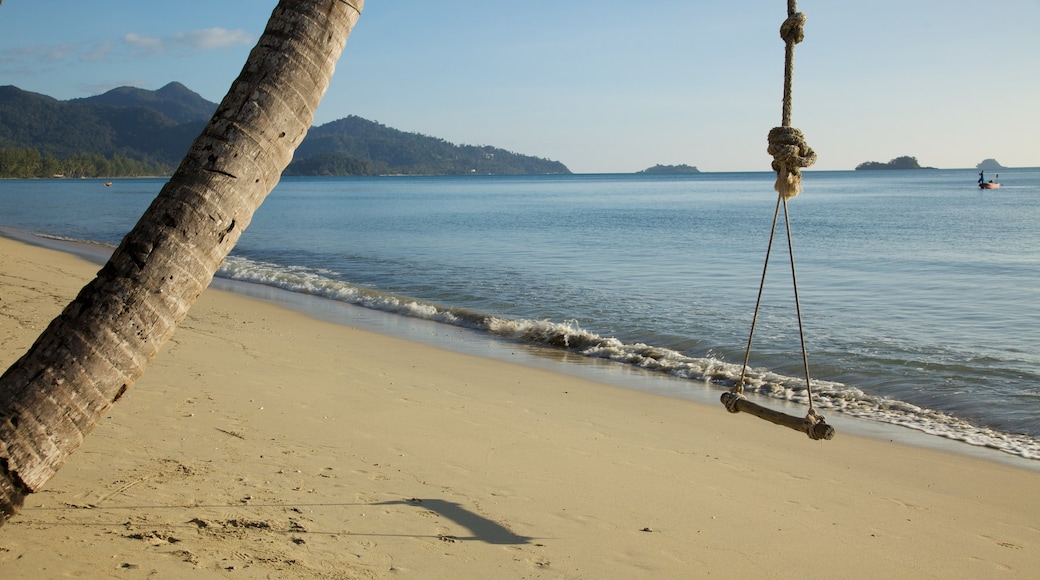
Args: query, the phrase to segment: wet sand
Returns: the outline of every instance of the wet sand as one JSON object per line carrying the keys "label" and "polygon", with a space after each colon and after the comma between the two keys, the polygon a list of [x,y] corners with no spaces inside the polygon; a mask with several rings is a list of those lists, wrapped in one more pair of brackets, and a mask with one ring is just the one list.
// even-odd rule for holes
{"label": "wet sand", "polygon": [[[0,577],[103,577],[126,578],[826,578],[1026,578],[1040,570],[1040,471],[840,432],[833,441],[815,442],[798,433],[712,406],[631,390],[548,370],[455,352],[312,318],[274,305],[211,289],[205,294],[144,376],[121,400],[45,489],[29,498],[23,512],[0,529]],[[99,268],[74,256],[0,238],[0,366],[9,366]]]}

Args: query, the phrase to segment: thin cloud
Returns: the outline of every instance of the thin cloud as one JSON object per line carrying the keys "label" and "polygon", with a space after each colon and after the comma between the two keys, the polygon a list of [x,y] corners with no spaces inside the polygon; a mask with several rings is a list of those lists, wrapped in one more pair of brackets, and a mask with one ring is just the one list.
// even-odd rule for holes
{"label": "thin cloud", "polygon": [[123,37],[123,43],[129,47],[133,52],[140,52],[148,54],[153,54],[163,52],[165,48],[165,42],[159,38],[141,35],[134,33],[129,33]]}
{"label": "thin cloud", "polygon": [[209,51],[242,45],[251,46],[255,41],[255,36],[243,30],[231,30],[223,28],[210,28],[178,33],[164,37],[155,37],[132,33],[125,35],[122,40],[124,44],[132,53],[150,55],[173,51]]}
{"label": "thin cloud", "polygon": [[79,60],[83,62],[92,62],[105,60],[111,51],[114,43],[110,41],[107,41],[96,45],[86,50],[79,56]]}
{"label": "thin cloud", "polygon": [[50,63],[63,61],[83,49],[80,45],[65,43],[53,45],[40,45],[11,49],[0,52],[0,62],[7,63]]}
{"label": "thin cloud", "polygon": [[252,46],[256,41],[257,36],[242,29],[231,30],[217,27],[178,33],[163,37],[149,36],[137,33],[128,33],[118,40],[38,45],[0,50],[0,71],[7,73],[28,73],[39,67],[36,72],[50,71],[57,66],[64,66],[75,63],[98,62],[115,59],[132,58],[145,58],[167,53],[184,53],[219,50],[240,46]]}
{"label": "thin cloud", "polygon": [[61,43],[50,45],[39,45],[0,50],[0,79],[10,75],[38,76],[43,75],[52,75],[67,63],[82,59],[82,55],[86,53],[93,45],[88,46],[81,43]]}
{"label": "thin cloud", "polygon": [[211,50],[241,45],[251,46],[255,41],[255,37],[243,30],[230,30],[218,27],[198,30],[176,34],[170,37],[169,44],[175,48],[187,48],[201,50]]}

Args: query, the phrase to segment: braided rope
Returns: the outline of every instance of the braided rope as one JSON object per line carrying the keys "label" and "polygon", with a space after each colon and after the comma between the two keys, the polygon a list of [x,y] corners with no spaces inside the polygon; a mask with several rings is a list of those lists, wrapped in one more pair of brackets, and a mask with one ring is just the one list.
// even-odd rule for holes
{"label": "braided rope", "polygon": [[801,190],[802,168],[807,168],[814,164],[817,158],[816,153],[806,144],[803,134],[799,129],[787,126],[773,128],[769,133],[768,137],[769,145],[767,149],[768,153],[774,157],[772,168],[778,174],[774,189],[786,199],[790,199],[798,195]]}
{"label": "braided rope", "polygon": [[822,423],[825,424],[825,418],[817,413],[811,406],[803,422],[803,430],[811,439],[816,440],[828,439],[831,438],[825,435],[826,431],[817,430],[817,425]]}
{"label": "braided rope", "polygon": [[783,208],[801,346],[809,408],[803,423],[803,429],[812,439],[829,438],[818,433],[815,427],[825,421],[824,417],[818,414],[814,408],[812,391],[798,289],[787,200],[799,194],[801,187],[801,169],[813,165],[817,158],[816,154],[806,143],[801,131],[791,126],[794,45],[804,40],[805,15],[796,11],[796,0],[788,0],[788,17],[781,27],[780,33],[786,44],[784,93],[782,126],[770,130],[768,138],[769,144],[768,151],[773,157],[772,168],[778,173],[775,188],[779,195],[774,216],[755,309],[740,377],[730,392],[733,396],[722,399],[728,411],[736,414],[739,401],[745,399],[743,392],[754,334],[762,299],[767,270],[781,207]]}
{"label": "braided rope", "polygon": [[777,172],[776,191],[787,199],[795,197],[801,191],[801,169],[812,166],[816,161],[817,155],[807,144],[801,131],[791,126],[794,58],[794,46],[804,40],[805,15],[797,11],[795,0],[788,0],[788,17],[782,25],[780,31],[781,38],[785,41],[785,72],[783,106],[782,126],[772,129],[768,136],[768,153],[773,156],[772,169]]}

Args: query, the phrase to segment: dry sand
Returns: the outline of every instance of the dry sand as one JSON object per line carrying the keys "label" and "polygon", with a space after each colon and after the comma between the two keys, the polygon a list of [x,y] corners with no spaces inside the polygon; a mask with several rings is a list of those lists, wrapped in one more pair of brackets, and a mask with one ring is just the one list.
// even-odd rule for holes
{"label": "dry sand", "polygon": [[[153,365],[42,492],[30,497],[22,513],[0,529],[0,578],[110,577],[123,578],[814,578],[1036,578],[1040,571],[1040,471],[841,433],[831,442],[814,442],[797,433],[717,407],[667,398],[522,365],[475,357],[316,320],[272,305],[211,289],[207,291]],[[7,368],[98,268],[69,255],[0,238],[0,366]]]}

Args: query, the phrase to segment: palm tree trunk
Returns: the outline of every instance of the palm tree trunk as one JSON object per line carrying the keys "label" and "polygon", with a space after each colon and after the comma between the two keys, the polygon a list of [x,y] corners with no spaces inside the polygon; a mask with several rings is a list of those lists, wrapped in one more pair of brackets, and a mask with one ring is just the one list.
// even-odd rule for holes
{"label": "palm tree trunk", "polygon": [[349,35],[362,10],[364,0],[281,0],[270,18],[268,26],[224,100],[160,194],[96,276],[38,338],[28,352],[0,377],[0,525],[17,511],[27,494],[41,490],[106,412],[141,375],[208,284],[266,196],[273,189],[309,127]]}

